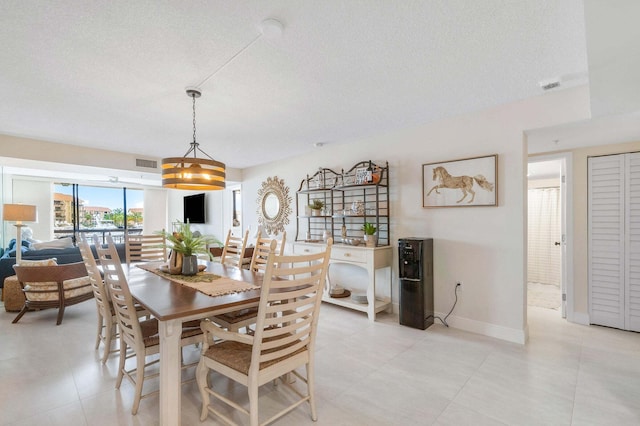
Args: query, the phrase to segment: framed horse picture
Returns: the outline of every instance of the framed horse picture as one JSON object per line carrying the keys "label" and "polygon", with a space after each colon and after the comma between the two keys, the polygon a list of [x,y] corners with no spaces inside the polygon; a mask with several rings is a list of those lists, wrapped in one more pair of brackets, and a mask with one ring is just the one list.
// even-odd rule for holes
{"label": "framed horse picture", "polygon": [[450,207],[473,206],[498,206],[497,158],[497,154],[482,157],[478,157],[435,163],[423,164],[422,168],[423,188],[423,207]]}

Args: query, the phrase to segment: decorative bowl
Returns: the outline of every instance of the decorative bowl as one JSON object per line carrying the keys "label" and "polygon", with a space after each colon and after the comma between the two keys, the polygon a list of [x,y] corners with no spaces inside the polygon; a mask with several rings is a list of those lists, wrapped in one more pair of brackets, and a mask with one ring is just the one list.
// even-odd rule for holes
{"label": "decorative bowl", "polygon": [[356,246],[360,245],[362,242],[362,240],[358,238],[345,238],[341,240],[344,244]]}

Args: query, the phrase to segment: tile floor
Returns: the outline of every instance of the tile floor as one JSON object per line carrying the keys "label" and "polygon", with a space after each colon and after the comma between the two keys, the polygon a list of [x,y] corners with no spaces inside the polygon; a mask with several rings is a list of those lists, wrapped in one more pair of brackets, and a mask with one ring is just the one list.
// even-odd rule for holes
{"label": "tile floor", "polygon": [[[318,423],[311,422],[306,404],[274,424],[281,425],[512,425],[640,425],[640,335],[601,327],[574,325],[561,320],[556,310],[529,308],[530,342],[523,346],[436,325],[424,331],[399,326],[394,315],[383,315],[377,323],[368,322],[365,315],[330,305],[323,305],[317,349],[317,369]],[[68,308],[62,325],[55,327],[55,310],[29,313],[15,326],[10,323],[15,314],[0,311],[0,425],[158,425],[158,397],[143,398],[138,416],[131,416],[132,386],[125,381],[119,391],[114,389],[117,361],[113,356],[104,367],[93,349],[95,326],[95,303],[88,302]],[[209,417],[203,424],[198,420],[200,397],[194,383],[183,386],[182,425],[219,424]],[[268,415],[286,393],[268,384],[261,391],[260,404],[263,415]],[[213,376],[216,386],[242,396],[243,389]],[[186,360],[197,358],[197,349],[185,353]],[[157,381],[150,380],[148,390],[157,385]]]}

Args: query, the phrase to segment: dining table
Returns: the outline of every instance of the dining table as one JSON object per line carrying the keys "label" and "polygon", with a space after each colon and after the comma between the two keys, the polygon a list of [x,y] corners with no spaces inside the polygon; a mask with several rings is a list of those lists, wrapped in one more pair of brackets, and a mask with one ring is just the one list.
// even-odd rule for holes
{"label": "dining table", "polygon": [[257,306],[260,298],[260,288],[263,278],[262,274],[213,262],[206,262],[206,273],[257,286],[255,289],[221,295],[211,296],[180,282],[180,275],[174,276],[152,272],[161,266],[162,262],[153,262],[137,266],[131,265],[128,272],[128,282],[132,296],[158,320],[159,327],[160,377],[159,392],[160,426],[175,426],[181,423],[181,348],[180,341],[183,322],[200,319],[241,309]]}

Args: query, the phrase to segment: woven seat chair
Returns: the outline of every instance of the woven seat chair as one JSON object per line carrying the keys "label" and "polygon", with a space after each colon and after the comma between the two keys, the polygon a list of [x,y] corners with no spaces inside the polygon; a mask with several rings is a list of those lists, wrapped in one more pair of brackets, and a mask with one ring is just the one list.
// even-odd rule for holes
{"label": "woven seat chair", "polygon": [[145,262],[158,261],[167,262],[166,239],[163,235],[158,234],[148,235],[130,235],[125,232],[125,249],[126,263],[128,266],[133,262]]}
{"label": "woven seat chair", "polygon": [[[255,272],[264,273],[266,268],[267,259],[271,249],[271,239],[267,237],[262,237],[261,232],[261,228],[258,228],[258,236],[256,239],[254,250],[249,269]],[[276,240],[276,254],[281,256],[284,252],[286,240],[286,231],[284,231],[280,240]]]}
{"label": "woven seat chair", "polygon": [[[275,253],[276,241],[272,242],[260,298],[255,333],[251,335],[228,331],[207,320],[202,321],[201,328],[205,333],[202,353],[196,373],[196,377],[202,398],[201,422],[211,413],[229,424],[235,424],[234,420],[210,402],[212,397],[249,416],[251,426],[258,426],[258,390],[261,385],[290,373],[298,377],[307,387],[306,394],[297,389],[298,383],[290,383],[287,379],[282,382],[301,398],[262,423],[269,423],[294,409],[304,402],[309,402],[312,420],[317,420],[314,392],[314,359],[315,341],[323,287],[328,267],[332,240],[330,239],[324,252],[314,254],[291,256],[280,256]],[[249,409],[231,400],[230,396],[220,393],[223,386],[217,385],[218,390],[213,390],[208,383],[208,375],[212,370],[248,388]],[[306,376],[302,375],[297,369],[306,366]],[[228,386],[229,391],[235,386]]]}
{"label": "woven seat chair", "polygon": [[116,322],[109,295],[107,291],[99,269],[88,242],[83,235],[78,245],[91,285],[96,303],[97,313],[97,334],[95,348],[97,351],[101,342],[104,344],[104,351],[101,360],[104,365],[111,351],[111,346],[112,340],[116,334]]}
{"label": "woven seat chair", "polygon": [[[247,332],[251,332],[247,327],[256,323],[257,308],[249,308],[241,310],[227,313],[215,316],[211,318],[217,324],[231,331],[238,331],[243,328],[247,328]],[[271,244],[272,240],[266,237],[262,237],[261,229],[259,226],[252,258],[249,269],[254,272],[264,274],[266,267],[267,258],[271,250]],[[276,254],[283,255],[286,239],[286,231],[284,231],[280,240],[276,240]]]}
{"label": "woven seat chair", "polygon": [[66,307],[88,300],[94,297],[84,264],[81,262],[68,264],[48,266],[35,266],[13,265],[17,278],[25,295],[25,302],[23,308],[12,322],[17,323],[27,311],[54,308],[58,309],[56,325],[61,324]]}
{"label": "woven seat chair", "polygon": [[[135,394],[132,409],[133,416],[137,413],[141,399],[158,393],[158,391],[142,394],[143,386],[145,379],[157,376],[157,373],[145,376],[146,368],[158,362],[159,358],[147,363],[146,358],[151,355],[159,353],[159,346],[158,323],[156,319],[139,320],[134,303],[115,245],[111,236],[107,236],[107,254],[100,259],[104,274],[104,279],[109,291],[118,322],[120,346],[120,353],[116,389],[120,388],[124,375],[128,378],[135,387]],[[202,332],[197,321],[183,323],[181,339],[181,346],[200,343]],[[136,368],[126,370],[126,359],[136,357]],[[127,356],[127,349],[131,349],[131,354]],[[184,369],[192,365],[184,365]]]}
{"label": "woven seat chair", "polygon": [[241,237],[234,236],[231,230],[229,230],[227,236],[223,249],[220,262],[225,265],[241,268],[243,266],[244,254],[247,244],[249,230],[245,231],[244,235]]}
{"label": "woven seat chair", "polygon": [[[100,361],[105,364],[110,354],[115,353],[119,351],[118,347],[112,348],[113,343],[118,338],[116,313],[114,309],[106,286],[103,280],[102,275],[98,266],[98,262],[94,257],[89,243],[83,235],[78,245],[91,285],[96,303],[97,313],[97,334],[96,338],[95,349],[98,350],[101,342],[104,346],[104,350]],[[108,250],[103,248],[97,236],[94,236],[94,245],[98,257],[105,256],[109,253]],[[137,304],[135,304],[138,317],[144,316],[150,314],[144,308]]]}

